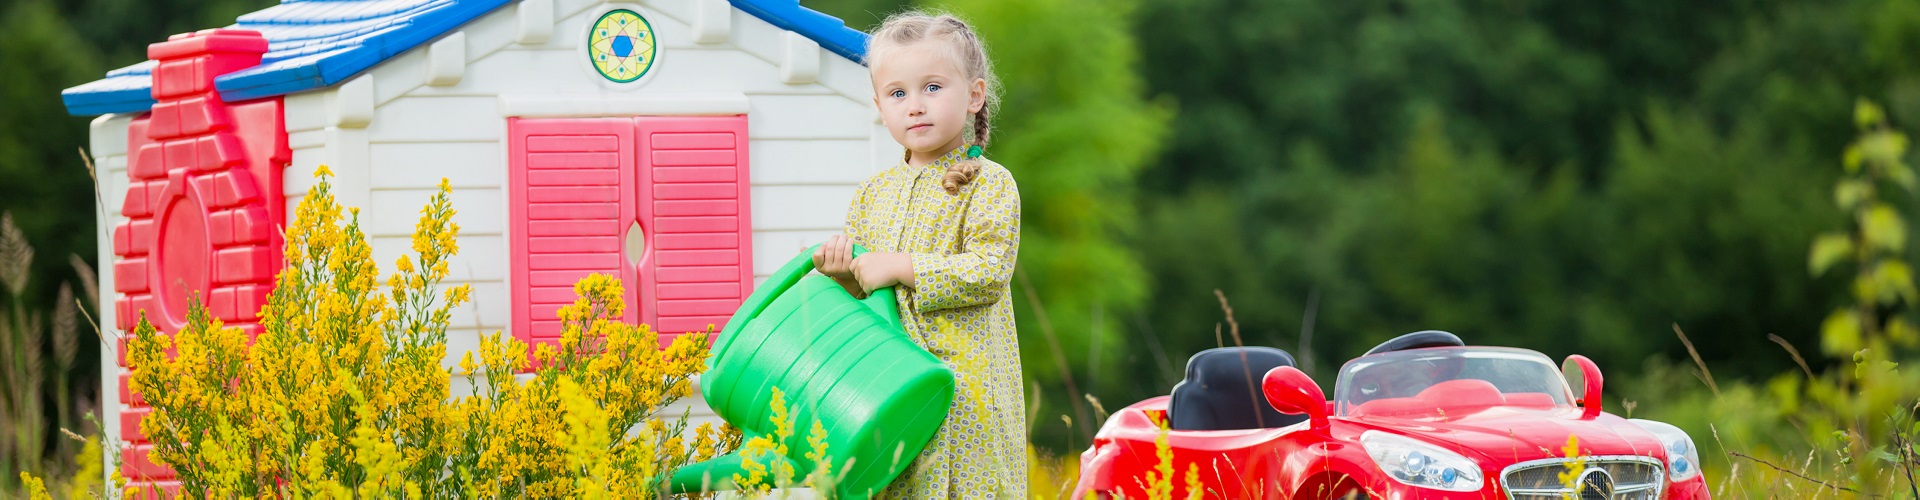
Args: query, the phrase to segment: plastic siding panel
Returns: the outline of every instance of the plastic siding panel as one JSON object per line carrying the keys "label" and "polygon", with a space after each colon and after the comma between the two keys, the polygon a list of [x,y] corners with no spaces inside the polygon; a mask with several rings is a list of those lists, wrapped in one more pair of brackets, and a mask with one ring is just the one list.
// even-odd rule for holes
{"label": "plastic siding panel", "polygon": [[387,143],[379,142],[380,136],[374,135],[369,145],[370,157],[370,187],[375,190],[402,189],[436,189],[443,178],[454,188],[499,188],[506,185],[506,160],[500,153],[500,142],[427,142]]}
{"label": "plastic siding panel", "polygon": [[[390,216],[361,218],[362,229],[370,236],[379,237],[409,236],[414,232],[418,211],[436,192],[436,188],[402,190],[385,189],[368,191],[369,199],[364,211],[371,214],[395,214]],[[503,233],[502,224],[507,218],[502,192],[497,188],[452,189],[451,196],[456,209],[452,221],[460,226],[462,237]]]}
{"label": "plastic siding panel", "polygon": [[445,97],[405,96],[378,106],[374,112],[374,117],[367,130],[373,143],[496,143],[506,137],[498,109],[498,99],[490,97]]}

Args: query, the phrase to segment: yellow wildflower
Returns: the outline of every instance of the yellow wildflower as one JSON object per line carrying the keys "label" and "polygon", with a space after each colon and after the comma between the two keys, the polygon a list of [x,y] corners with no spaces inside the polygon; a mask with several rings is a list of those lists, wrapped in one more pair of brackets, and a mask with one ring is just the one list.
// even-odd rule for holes
{"label": "yellow wildflower", "polygon": [[1577,434],[1569,434],[1567,442],[1561,450],[1566,458],[1571,459],[1565,462],[1565,470],[1557,475],[1562,485],[1571,492],[1563,495],[1563,498],[1574,499],[1579,498],[1581,489],[1585,486],[1579,479],[1584,474],[1586,466],[1586,456],[1580,452]]}
{"label": "yellow wildflower", "polygon": [[[270,498],[297,497],[534,497],[570,495],[651,498],[661,477],[681,465],[731,452],[742,444],[737,430],[701,426],[690,447],[684,438],[685,422],[660,418],[661,409],[691,394],[691,378],[705,368],[706,335],[686,335],[662,350],[650,328],[622,322],[624,286],[611,276],[591,276],[575,285],[581,299],[560,314],[571,334],[559,347],[544,342],[536,348],[498,332],[482,335],[480,349],[463,353],[455,369],[442,367],[454,308],[471,300],[470,285],[440,286],[458,249],[450,185],[444,181],[422,212],[413,234],[414,255],[400,257],[383,285],[355,209],[340,208],[331,192],[332,171],[316,169],[317,183],[299,203],[285,232],[285,267],[277,276],[254,338],[209,316],[196,300],[179,332],[161,332],[141,317],[126,352],[133,371],[128,384],[155,408],[142,423],[142,433],[156,445],[151,458],[175,469],[185,493],[194,496]],[[456,373],[474,382],[471,395],[450,396],[450,380]],[[523,380],[512,375],[528,370],[531,359],[541,361],[535,377]],[[791,480],[791,464],[772,469],[775,479]]]}
{"label": "yellow wildflower", "polygon": [[27,472],[23,471],[19,473],[22,485],[32,500],[51,500],[51,496],[46,489],[41,479],[37,478]]}

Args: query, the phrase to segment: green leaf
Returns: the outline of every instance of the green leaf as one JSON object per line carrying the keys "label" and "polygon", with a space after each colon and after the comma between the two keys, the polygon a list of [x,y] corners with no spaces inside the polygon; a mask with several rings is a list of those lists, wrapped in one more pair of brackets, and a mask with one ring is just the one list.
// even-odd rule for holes
{"label": "green leaf", "polygon": [[1883,329],[1889,340],[1902,345],[1911,346],[1920,340],[1920,327],[1918,327],[1903,314],[1898,314],[1888,319]]}
{"label": "green leaf", "polygon": [[1916,178],[1915,174],[1911,167],[1902,161],[1895,161],[1887,165],[1887,174],[1889,179],[1910,191],[1920,191],[1920,178]]}
{"label": "green leaf", "polygon": [[1896,253],[1904,250],[1906,235],[1906,227],[1899,213],[1891,206],[1885,203],[1876,203],[1860,215],[1859,223],[1863,239],[1870,248],[1882,249]]}
{"label": "green leaf", "polygon": [[1855,118],[1856,126],[1863,130],[1868,129],[1880,124],[1884,121],[1884,113],[1878,105],[1866,99],[1859,99],[1856,103]]}
{"label": "green leaf", "polygon": [[1859,204],[1867,199],[1872,193],[1872,183],[1863,180],[1853,179],[1847,179],[1836,183],[1834,190],[1834,198],[1837,206],[1842,210],[1851,211]]}
{"label": "green leaf", "polygon": [[1840,233],[1828,233],[1816,237],[1812,244],[1809,255],[1809,271],[1814,276],[1819,276],[1834,265],[1848,258],[1854,252],[1854,245],[1848,235]]}
{"label": "green leaf", "polygon": [[1848,174],[1856,174],[1859,170],[1864,158],[1861,148],[1858,144],[1850,144],[1845,149],[1843,155],[1843,164]]}
{"label": "green leaf", "polygon": [[1914,340],[1920,337],[1920,327],[1914,327],[1914,321],[1908,321],[1907,315],[1895,315],[1895,317],[1887,317],[1887,325],[1881,329],[1889,339],[1900,344],[1914,344]]}
{"label": "green leaf", "polygon": [[1899,161],[1906,151],[1908,146],[1908,140],[1905,135],[1895,132],[1870,132],[1862,137],[1855,143],[1858,147],[1861,160],[1871,165],[1880,166],[1888,165]]}
{"label": "green leaf", "polygon": [[1829,315],[1823,322],[1821,329],[1821,340],[1823,350],[1829,354],[1837,355],[1856,351],[1860,344],[1860,320],[1857,314],[1850,309],[1840,309]]}
{"label": "green leaf", "polygon": [[1801,386],[1803,378],[1798,376],[1779,375],[1768,381],[1767,388],[1778,405],[1777,409],[1783,416],[1798,413],[1803,396]]}
{"label": "green leaf", "polygon": [[1886,450],[1885,445],[1881,446],[1878,446],[1869,452],[1869,455],[1874,458],[1889,463],[1900,463],[1900,459]]}
{"label": "green leaf", "polygon": [[1904,262],[1895,260],[1887,260],[1876,265],[1873,272],[1873,279],[1876,291],[1875,295],[1879,304],[1890,305],[1899,300],[1903,300],[1910,304],[1920,301],[1915,290],[1912,268]]}

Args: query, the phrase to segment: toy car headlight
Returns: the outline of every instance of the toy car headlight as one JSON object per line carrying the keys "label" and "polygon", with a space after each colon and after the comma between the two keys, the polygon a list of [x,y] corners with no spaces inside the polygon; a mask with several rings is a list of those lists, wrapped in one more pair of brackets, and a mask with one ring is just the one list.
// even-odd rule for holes
{"label": "toy car headlight", "polygon": [[1362,434],[1360,441],[1376,465],[1397,481],[1413,486],[1450,491],[1477,491],[1483,486],[1482,475],[1478,466],[1472,461],[1458,454],[1419,440],[1379,431],[1368,431]]}
{"label": "toy car headlight", "polygon": [[1630,422],[1655,435],[1661,442],[1667,453],[1667,469],[1670,480],[1676,482],[1689,479],[1699,474],[1700,461],[1697,450],[1689,435],[1675,426],[1662,422],[1630,418]]}

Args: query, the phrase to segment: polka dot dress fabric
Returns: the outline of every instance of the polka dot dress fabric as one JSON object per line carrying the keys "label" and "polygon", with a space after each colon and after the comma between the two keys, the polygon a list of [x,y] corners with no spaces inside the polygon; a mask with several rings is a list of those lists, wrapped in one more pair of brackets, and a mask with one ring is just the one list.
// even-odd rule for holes
{"label": "polka dot dress fabric", "polygon": [[879,497],[921,499],[1016,499],[1026,497],[1026,440],[1020,360],[1009,287],[1019,243],[1020,203],[1016,184],[1008,170],[989,160],[971,182],[952,195],[940,185],[944,171],[963,156],[963,149],[949,153],[930,165],[915,168],[903,162],[868,179],[859,189],[848,212],[847,233],[857,243],[875,252],[906,252],[912,255],[916,287],[899,287],[898,299],[903,323],[916,342],[955,369],[958,381],[955,403],[946,422],[929,445]]}

